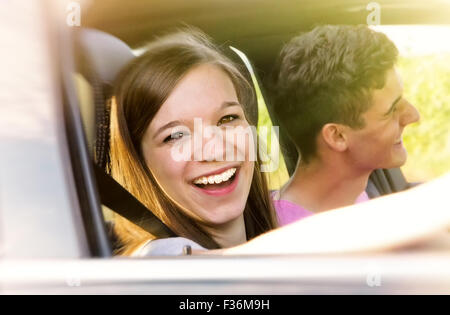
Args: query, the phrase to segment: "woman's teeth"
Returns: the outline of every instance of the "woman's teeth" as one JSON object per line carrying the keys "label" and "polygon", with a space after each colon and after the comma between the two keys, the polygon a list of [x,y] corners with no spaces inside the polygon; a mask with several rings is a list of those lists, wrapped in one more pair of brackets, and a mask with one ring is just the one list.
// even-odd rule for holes
{"label": "woman's teeth", "polygon": [[218,174],[206,177],[201,177],[195,180],[194,179],[194,184],[198,185],[217,184],[228,181],[235,174],[237,169],[235,168],[231,168],[226,171],[220,174]]}

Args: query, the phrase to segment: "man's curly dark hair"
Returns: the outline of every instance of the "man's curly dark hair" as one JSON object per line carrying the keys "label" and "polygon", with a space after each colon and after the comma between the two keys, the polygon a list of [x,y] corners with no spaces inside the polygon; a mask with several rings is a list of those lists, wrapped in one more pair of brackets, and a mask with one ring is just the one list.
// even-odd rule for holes
{"label": "man's curly dark hair", "polygon": [[384,88],[387,71],[395,65],[398,55],[398,51],[394,44],[385,34],[372,30],[365,25],[351,26],[326,25],[316,27],[311,31],[294,38],[281,50],[276,69],[275,80],[275,112],[280,122],[281,127],[286,129],[289,136],[297,147],[303,161],[307,163],[316,153],[316,139],[323,126],[328,123],[339,123],[347,125],[353,128],[363,128],[365,123],[361,116],[371,106],[371,90]]}

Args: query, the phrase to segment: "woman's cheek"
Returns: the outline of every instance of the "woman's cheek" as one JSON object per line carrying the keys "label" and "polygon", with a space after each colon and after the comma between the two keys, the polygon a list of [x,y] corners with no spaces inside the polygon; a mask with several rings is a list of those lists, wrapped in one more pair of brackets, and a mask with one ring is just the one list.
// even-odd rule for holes
{"label": "woman's cheek", "polygon": [[153,164],[151,167],[152,171],[158,182],[162,185],[164,190],[171,191],[176,191],[181,182],[182,184],[184,164],[187,162],[181,161],[175,161],[171,158],[170,151],[166,150],[158,150],[151,162]]}

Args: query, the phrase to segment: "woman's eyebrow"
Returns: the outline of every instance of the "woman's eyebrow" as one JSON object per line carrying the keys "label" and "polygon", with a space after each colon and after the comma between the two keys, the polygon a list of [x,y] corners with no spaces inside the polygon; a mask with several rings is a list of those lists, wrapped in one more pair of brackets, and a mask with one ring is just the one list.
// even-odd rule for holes
{"label": "woman's eyebrow", "polygon": [[154,139],[161,133],[165,130],[169,128],[172,128],[178,126],[182,124],[182,122],[178,120],[174,121],[172,121],[166,124],[161,127],[156,131],[154,137],[153,135],[153,139]]}
{"label": "woman's eyebrow", "polygon": [[226,101],[222,103],[221,108],[222,109],[233,106],[241,106],[241,104],[235,101]]}

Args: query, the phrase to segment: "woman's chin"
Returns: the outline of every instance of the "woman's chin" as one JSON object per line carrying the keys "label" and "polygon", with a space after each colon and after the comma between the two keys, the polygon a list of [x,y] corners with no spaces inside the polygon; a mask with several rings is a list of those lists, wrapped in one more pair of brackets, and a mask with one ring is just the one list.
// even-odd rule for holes
{"label": "woman's chin", "polygon": [[224,206],[213,209],[209,208],[202,208],[203,214],[198,213],[203,223],[207,226],[220,226],[231,222],[238,219],[243,215],[245,204],[243,205],[235,206],[229,205],[231,206]]}

